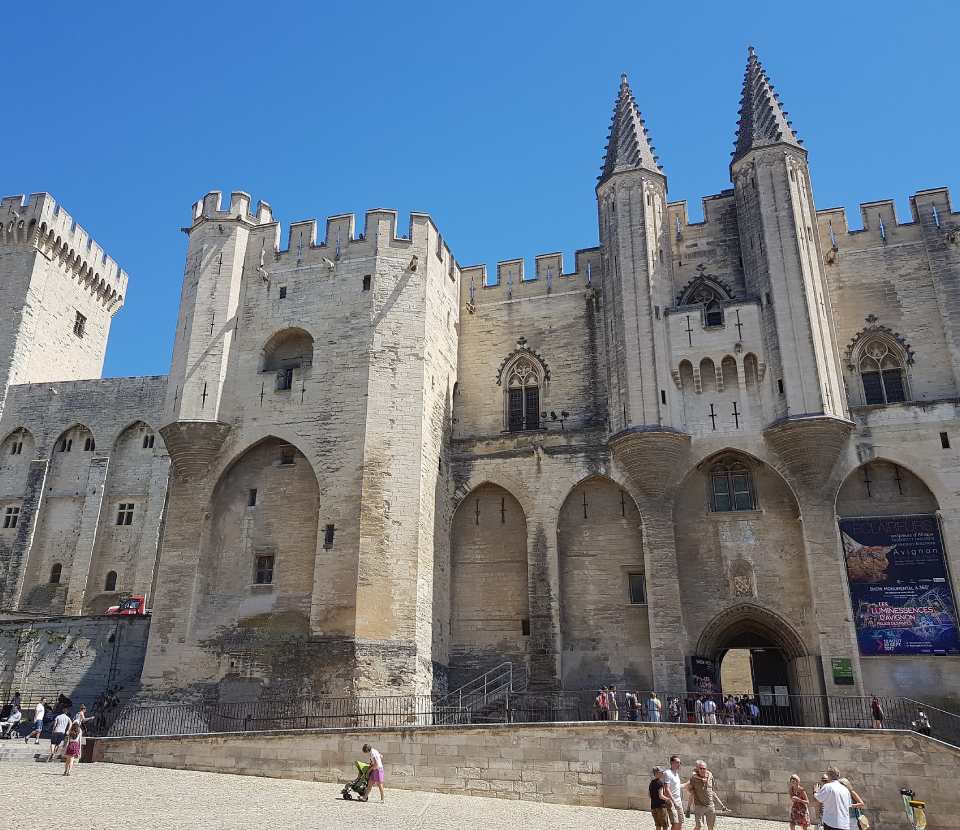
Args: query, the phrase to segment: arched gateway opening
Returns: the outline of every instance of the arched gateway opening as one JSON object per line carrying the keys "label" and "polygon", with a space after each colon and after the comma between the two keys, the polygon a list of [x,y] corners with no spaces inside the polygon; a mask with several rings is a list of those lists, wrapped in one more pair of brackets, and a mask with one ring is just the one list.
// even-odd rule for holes
{"label": "arched gateway opening", "polygon": [[727,609],[712,620],[705,629],[698,642],[697,653],[703,661],[712,664],[718,689],[724,695],[745,695],[755,699],[761,710],[761,721],[766,723],[799,724],[803,722],[803,705],[801,695],[816,692],[811,674],[811,662],[802,638],[787,621],[771,611],[755,605],[745,604]]}

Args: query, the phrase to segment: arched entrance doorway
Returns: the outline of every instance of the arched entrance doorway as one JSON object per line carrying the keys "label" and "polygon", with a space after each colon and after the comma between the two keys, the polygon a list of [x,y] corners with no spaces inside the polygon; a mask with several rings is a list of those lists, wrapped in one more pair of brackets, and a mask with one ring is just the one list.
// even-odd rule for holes
{"label": "arched entrance doorway", "polygon": [[812,671],[813,662],[799,633],[783,618],[769,610],[752,604],[744,604],[729,608],[717,615],[705,628],[696,647],[700,659],[713,663],[720,692],[724,695],[744,695],[754,699],[762,712],[761,723],[800,724],[804,722],[802,695],[820,693]]}

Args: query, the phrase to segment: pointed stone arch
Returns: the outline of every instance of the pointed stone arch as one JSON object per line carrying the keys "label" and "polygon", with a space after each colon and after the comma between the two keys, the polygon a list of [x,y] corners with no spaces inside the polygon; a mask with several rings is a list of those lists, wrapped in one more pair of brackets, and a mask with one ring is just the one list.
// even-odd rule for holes
{"label": "pointed stone arch", "polygon": [[794,660],[808,657],[809,651],[802,636],[785,618],[770,609],[754,603],[740,603],[726,608],[711,619],[703,629],[697,641],[696,654],[718,661],[722,653],[739,635],[751,634],[770,641],[774,645],[780,648],[789,659]]}

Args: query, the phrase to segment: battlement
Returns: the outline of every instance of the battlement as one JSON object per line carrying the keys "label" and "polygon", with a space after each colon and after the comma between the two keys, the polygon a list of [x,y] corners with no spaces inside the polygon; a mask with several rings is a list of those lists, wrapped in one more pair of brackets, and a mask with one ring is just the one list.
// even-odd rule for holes
{"label": "battlement", "polygon": [[241,220],[254,225],[266,224],[273,221],[271,206],[263,201],[258,201],[256,215],[250,212],[251,196],[241,190],[230,193],[230,205],[228,209],[222,209],[222,191],[210,191],[192,206],[193,224],[196,225],[204,221],[220,221]]}
{"label": "battlement", "polygon": [[127,284],[127,274],[54,199],[49,193],[34,193],[27,197],[20,195],[4,197],[0,203],[0,245],[27,245],[35,247],[51,260],[58,261],[61,267],[79,280],[86,289],[97,295],[99,299],[112,315],[122,306]]}
{"label": "battlement", "polygon": [[333,215],[325,219],[323,239],[318,237],[318,219],[309,219],[292,222],[286,235],[286,247],[281,247],[283,240],[283,230],[280,223],[274,220],[263,222],[251,229],[248,250],[269,252],[273,263],[292,263],[300,268],[322,264],[332,269],[340,259],[355,256],[366,256],[392,249],[399,253],[429,253],[436,257],[455,279],[460,273],[455,258],[430,216],[424,213],[411,212],[406,232],[401,230],[397,210],[380,208],[369,210],[364,214],[363,231],[358,234],[356,216],[352,213]]}
{"label": "battlement", "polygon": [[675,242],[690,236],[689,231],[695,231],[699,236],[708,235],[714,228],[729,232],[725,226],[730,210],[735,207],[734,189],[726,189],[719,193],[702,197],[701,201],[704,219],[699,222],[690,222],[686,200],[680,200],[667,203],[667,213],[670,233]]}
{"label": "battlement", "polygon": [[894,199],[886,199],[860,203],[859,207],[861,228],[850,228],[845,207],[835,207],[817,211],[818,229],[825,250],[836,249],[841,250],[847,244],[864,247],[919,241],[925,229],[940,228],[956,224],[960,214],[953,212],[949,189],[944,187],[919,191],[910,197],[911,219],[907,222],[898,221]]}
{"label": "battlement", "polygon": [[461,267],[461,305],[474,306],[497,302],[518,301],[564,293],[598,285],[601,275],[601,257],[599,248],[578,249],[575,253],[575,270],[565,274],[562,254],[557,252],[542,254],[535,257],[533,271],[528,271],[522,258],[499,261],[496,265],[496,281],[489,281],[486,264]]}

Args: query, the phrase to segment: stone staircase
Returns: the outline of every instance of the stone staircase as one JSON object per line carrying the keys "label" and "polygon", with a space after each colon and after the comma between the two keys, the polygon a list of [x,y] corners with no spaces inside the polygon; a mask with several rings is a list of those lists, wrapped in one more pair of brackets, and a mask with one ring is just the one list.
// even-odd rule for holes
{"label": "stone staircase", "polygon": [[26,745],[22,738],[0,739],[0,762],[11,762],[28,763],[40,759],[46,759],[49,753],[49,740],[43,737],[38,745],[32,740]]}

